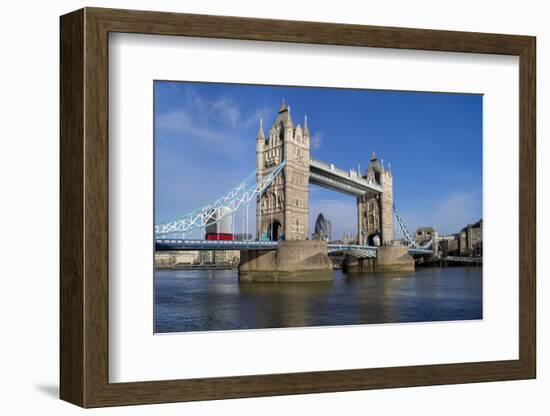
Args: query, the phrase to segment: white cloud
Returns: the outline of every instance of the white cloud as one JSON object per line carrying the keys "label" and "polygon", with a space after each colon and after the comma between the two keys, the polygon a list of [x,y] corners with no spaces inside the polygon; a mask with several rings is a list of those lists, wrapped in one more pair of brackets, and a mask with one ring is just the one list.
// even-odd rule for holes
{"label": "white cloud", "polygon": [[441,234],[450,234],[459,232],[465,225],[475,222],[481,218],[481,193],[476,191],[458,191],[449,194],[441,198],[430,205],[422,206],[422,212],[404,210],[400,213],[411,233],[419,226],[432,226]]}
{"label": "white cloud", "polygon": [[180,88],[178,96],[180,103],[175,109],[169,112],[162,113],[157,116],[156,123],[157,132],[165,137],[169,136],[177,140],[184,140],[190,144],[198,146],[207,147],[209,151],[213,151],[236,155],[246,146],[254,146],[254,139],[260,116],[268,113],[268,109],[261,108],[245,113],[240,103],[230,96],[222,95],[212,98],[208,98],[200,94],[189,85],[184,88]]}
{"label": "white cloud", "polygon": [[438,228],[447,233],[457,232],[463,227],[470,223],[477,221],[480,215],[481,195],[476,192],[461,192],[452,194],[446,198],[439,201],[435,206],[433,215],[433,219],[436,229]]}
{"label": "white cloud", "polygon": [[241,118],[241,111],[240,104],[229,96],[220,95],[212,99],[208,99],[201,95],[193,88],[189,86],[183,90],[182,99],[182,109],[194,116],[193,119],[202,124],[212,125],[210,124],[228,126],[232,128],[237,127]]}
{"label": "white cloud", "polygon": [[173,112],[160,115],[157,120],[157,126],[162,130],[168,130],[174,132],[182,133],[186,134],[186,137],[197,137],[210,142],[222,142],[227,138],[220,129],[210,127],[199,122],[192,116],[186,108]]}
{"label": "white cloud", "polygon": [[310,142],[310,147],[312,150],[316,150],[320,148],[322,143],[322,133],[318,132],[317,132],[311,137]]}

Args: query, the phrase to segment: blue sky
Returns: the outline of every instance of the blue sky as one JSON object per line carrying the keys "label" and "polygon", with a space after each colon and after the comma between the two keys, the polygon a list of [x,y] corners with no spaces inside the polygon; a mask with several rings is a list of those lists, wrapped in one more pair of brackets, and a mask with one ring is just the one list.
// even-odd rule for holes
{"label": "blue sky", "polygon": [[[267,131],[275,119],[283,97],[290,106],[294,123],[302,123],[306,113],[311,135],[311,157],[332,163],[346,170],[359,165],[364,172],[373,151],[392,169],[394,177],[394,202],[411,231],[417,227],[431,225],[444,234],[456,232],[466,224],[477,221],[482,215],[482,95],[292,87],[155,81],[155,205],[157,222],[178,217],[224,194],[255,169],[255,140],[260,116]],[[356,231],[356,206],[354,198],[311,185],[310,190],[310,231],[318,213],[322,212],[333,222],[333,238],[340,238],[343,231]],[[254,221],[250,221],[250,229],[254,229]]]}

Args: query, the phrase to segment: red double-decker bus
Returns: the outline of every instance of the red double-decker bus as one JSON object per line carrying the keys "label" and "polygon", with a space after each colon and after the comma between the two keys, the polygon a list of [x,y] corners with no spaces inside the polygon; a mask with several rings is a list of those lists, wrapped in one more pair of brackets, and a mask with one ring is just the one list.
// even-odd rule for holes
{"label": "red double-decker bus", "polygon": [[232,234],[228,233],[207,233],[206,235],[206,239],[209,240],[216,240],[233,241],[236,239],[235,238]]}

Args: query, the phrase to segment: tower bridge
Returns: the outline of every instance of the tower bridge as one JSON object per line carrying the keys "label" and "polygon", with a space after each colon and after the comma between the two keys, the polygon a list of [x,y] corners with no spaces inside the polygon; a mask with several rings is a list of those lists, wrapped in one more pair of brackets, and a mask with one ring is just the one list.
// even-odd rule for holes
{"label": "tower bridge", "polygon": [[310,157],[310,133],[306,115],[303,126],[293,123],[289,108],[283,101],[276,119],[266,135],[261,120],[256,140],[256,170],[258,183],[284,162],[286,165],[268,189],[260,195],[257,210],[256,234],[258,238],[267,237],[277,240],[283,235],[286,240],[304,240],[308,239],[309,195],[309,184],[313,184],[355,197],[357,202],[358,230],[358,244],[362,245],[373,242],[374,237],[378,236],[382,245],[390,244],[393,237],[393,179],[391,170],[385,168],[373,153],[368,167],[364,175],[360,172],[353,169],[346,171],[330,163],[319,161]]}
{"label": "tower bridge", "polygon": [[[357,213],[357,243],[352,245],[329,245],[321,250],[327,252],[341,251],[359,259],[380,259],[382,252],[398,253],[415,255],[426,255],[431,253],[431,241],[420,247],[408,232],[393,203],[393,176],[390,166],[386,168],[373,152],[365,172],[356,169],[344,170],[331,163],[310,158],[310,132],[306,115],[302,124],[295,125],[291,117],[290,107],[283,102],[273,123],[266,135],[261,118],[256,140],[256,170],[238,185],[223,196],[212,202],[175,220],[155,225],[156,250],[179,249],[238,249],[242,252],[253,251],[259,252],[282,251],[279,242],[292,241],[307,241],[309,234],[309,185],[315,185],[348,195],[356,199]],[[228,216],[235,216],[236,212],[246,210],[246,227],[248,230],[249,204],[256,204],[256,229],[253,241],[223,241],[191,240],[184,237],[193,230],[203,230],[207,227],[220,222]],[[394,218],[406,244],[404,253],[394,243]],[[383,250],[391,245],[393,250]]]}

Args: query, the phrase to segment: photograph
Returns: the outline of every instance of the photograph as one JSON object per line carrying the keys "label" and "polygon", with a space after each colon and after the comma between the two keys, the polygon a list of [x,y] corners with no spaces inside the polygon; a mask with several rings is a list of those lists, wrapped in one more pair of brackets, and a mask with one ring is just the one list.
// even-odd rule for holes
{"label": "photograph", "polygon": [[268,329],[477,320],[483,320],[483,94],[460,93],[218,83],[154,80],[154,276],[154,333]]}

